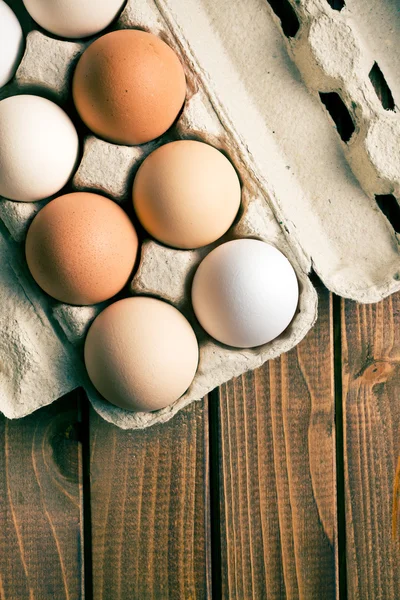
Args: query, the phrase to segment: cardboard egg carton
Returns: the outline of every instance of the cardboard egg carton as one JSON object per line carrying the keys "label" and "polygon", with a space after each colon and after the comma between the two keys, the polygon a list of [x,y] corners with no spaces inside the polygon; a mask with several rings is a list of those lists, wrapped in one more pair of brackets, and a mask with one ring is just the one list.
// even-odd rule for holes
{"label": "cardboard egg carton", "polygon": [[[145,157],[159,145],[174,139],[199,139],[225,152],[235,167],[242,182],[242,206],[237,219],[225,238],[254,237],[275,245],[289,258],[297,273],[300,289],[299,308],[291,325],[280,337],[263,347],[242,350],[226,347],[210,338],[197,324],[190,305],[190,285],[197,265],[212,247],[189,251],[175,250],[148,239],[142,245],[140,263],[130,286],[130,293],[154,295],[166,300],[181,310],[194,326],[200,344],[200,361],[197,374],[187,393],[172,406],[154,413],[131,413],[112,406],[98,396],[81,370],[82,345],[87,328],[104,305],[92,307],[69,306],[50,300],[42,293],[41,302],[46,302],[55,331],[77,363],[77,370],[70,379],[71,388],[83,383],[95,408],[105,419],[123,428],[140,428],[168,420],[184,406],[226,381],[294,347],[313,325],[317,312],[317,296],[307,274],[314,268],[330,289],[344,296],[367,302],[376,301],[400,288],[400,266],[398,240],[392,227],[375,203],[374,194],[396,193],[392,165],[376,187],[371,172],[379,164],[388,169],[381,149],[378,160],[365,150],[368,134],[356,133],[353,153],[339,139],[318,100],[310,94],[290,60],[272,10],[264,0],[218,0],[129,0],[115,27],[120,28],[139,28],[161,36],[179,55],[186,72],[188,92],[184,109],[175,126],[163,138],[138,147],[115,146],[88,133],[85,138],[82,158],[72,183],[72,189],[103,193],[123,205],[130,202],[134,174]],[[300,25],[298,38],[288,41],[291,54],[304,69],[304,81],[312,91],[320,86],[328,68],[342,68],[343,56],[337,60],[335,53],[351,54],[359,78],[365,61],[359,34],[352,34],[358,45],[345,41],[343,31],[351,28],[344,15],[332,10],[325,0],[293,1]],[[76,62],[88,43],[61,41],[35,30],[28,35],[25,55],[8,93],[39,93],[54,99],[71,114],[71,79]],[[46,201],[29,204],[1,200],[0,216],[16,242],[23,242],[31,219]],[[22,382],[13,399],[8,399],[14,410],[1,406],[6,415],[18,417],[56,399],[44,389],[27,402],[21,394]],[[370,114],[364,111],[355,123],[361,132],[366,124],[389,122],[398,115],[385,115],[369,96]],[[345,82],[341,73],[334,79],[329,74],[329,89],[337,89]],[[359,103],[365,95],[354,84],[352,93]],[[337,45],[332,52],[329,22]],[[314,39],[309,32],[320,31],[323,22],[323,35]],[[348,167],[348,160],[356,174],[361,171],[358,182]],[[309,55],[319,51],[318,61]],[[347,84],[353,85],[348,71]]]}

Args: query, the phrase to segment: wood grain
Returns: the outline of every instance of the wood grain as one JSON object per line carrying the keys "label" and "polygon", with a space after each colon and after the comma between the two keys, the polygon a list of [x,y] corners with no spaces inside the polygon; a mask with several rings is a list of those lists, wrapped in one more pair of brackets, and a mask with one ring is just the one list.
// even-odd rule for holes
{"label": "wood grain", "polygon": [[400,451],[400,293],[374,305],[358,305],[347,300],[342,306],[343,388],[345,483],[348,599],[377,600],[398,600],[400,596],[400,551],[399,536],[392,537],[392,515],[396,467]]}
{"label": "wood grain", "polygon": [[77,394],[72,394],[24,419],[11,422],[0,416],[0,600],[75,600],[83,598],[82,523],[81,451],[78,436],[79,432]]}
{"label": "wood grain", "polygon": [[94,599],[99,600],[172,600],[176,599],[195,600],[210,597],[208,468],[208,420],[207,401],[194,403],[182,411],[168,423],[141,431],[123,431],[105,422],[92,411],[90,420],[91,442],[91,489]]}
{"label": "wood grain", "polygon": [[253,372],[249,373],[222,387],[220,393],[220,470],[222,571],[221,578],[222,597],[231,600],[301,598],[305,600],[329,600],[335,598],[336,516],[333,357],[332,311],[330,294],[320,288],[320,314],[317,324],[297,348]]}

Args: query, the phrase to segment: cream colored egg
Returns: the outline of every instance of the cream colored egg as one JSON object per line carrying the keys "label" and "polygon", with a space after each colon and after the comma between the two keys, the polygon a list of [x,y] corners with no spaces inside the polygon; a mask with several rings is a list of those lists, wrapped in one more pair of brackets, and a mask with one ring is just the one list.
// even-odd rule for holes
{"label": "cream colored egg", "polygon": [[17,18],[9,6],[2,0],[0,0],[0,87],[4,86],[14,75],[23,52],[24,43],[22,30]]}
{"label": "cream colored egg", "polygon": [[205,143],[189,140],[180,140],[162,146],[149,155],[138,170],[133,187],[133,202],[136,213],[144,228],[156,239],[170,246],[185,249],[196,248],[210,244],[225,234],[232,224],[238,212],[241,199],[241,188],[238,176],[231,163],[220,151]]}
{"label": "cream colored egg", "polygon": [[195,375],[198,363],[199,352],[196,337],[190,324],[178,310],[165,302],[149,297],[135,297],[123,299],[109,306],[95,319],[87,335],[84,353],[87,372],[94,386],[103,397],[115,405],[128,410],[149,412],[163,408],[175,402],[189,387]]}
{"label": "cream colored egg", "polygon": [[59,106],[43,97],[32,95],[19,95],[6,98],[0,102],[0,196],[13,200],[32,202],[52,196],[65,186],[73,174],[79,157],[79,141],[77,132],[71,120]]}
{"label": "cream colored egg", "polygon": [[108,26],[116,17],[124,5],[125,0],[23,0],[26,8],[34,20],[42,27],[48,31],[56,35],[67,38],[82,38],[93,35],[99,32]]}

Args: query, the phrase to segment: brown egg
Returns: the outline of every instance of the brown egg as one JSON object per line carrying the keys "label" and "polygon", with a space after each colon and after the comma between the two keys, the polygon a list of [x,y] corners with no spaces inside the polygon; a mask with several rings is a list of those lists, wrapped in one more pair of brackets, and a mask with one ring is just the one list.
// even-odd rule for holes
{"label": "brown egg", "polygon": [[73,98],[78,112],[85,124],[97,135],[111,142],[124,145],[133,145],[145,143],[156,138],[165,132],[174,122],[185,100],[186,84],[183,68],[175,52],[159,38],[149,33],[136,30],[122,30],[112,32],[97,39],[82,55],[76,68],[73,80]]}
{"label": "brown egg", "polygon": [[234,221],[239,209],[241,198],[241,189],[239,179],[233,166],[223,154],[213,147],[201,142],[189,140],[181,140],[163,145],[148,156],[139,169],[133,185],[133,202],[136,213],[144,228],[156,239],[170,246],[185,249],[197,248],[212,243],[225,234]]}
{"label": "brown egg", "polygon": [[51,296],[63,302],[78,305],[94,304],[109,299],[120,291],[128,281],[133,269],[138,249],[138,239],[134,227],[126,213],[114,202],[98,194],[79,192],[60,196],[45,206],[37,215],[30,226],[26,241],[26,259],[31,273],[38,285]]}

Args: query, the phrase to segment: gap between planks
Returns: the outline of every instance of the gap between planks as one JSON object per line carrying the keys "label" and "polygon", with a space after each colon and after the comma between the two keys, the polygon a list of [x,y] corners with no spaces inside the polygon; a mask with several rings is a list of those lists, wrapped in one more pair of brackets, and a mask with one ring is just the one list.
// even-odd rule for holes
{"label": "gap between planks", "polygon": [[334,431],[333,324],[331,295],[322,285],[315,281],[320,297],[320,316],[314,328],[298,346],[288,353],[221,387],[218,412],[212,414],[218,418],[218,449],[213,453],[219,456],[219,500],[221,555],[218,565],[221,569],[221,580],[218,584],[222,599],[280,599],[333,600],[336,596],[337,549],[335,436]]}

